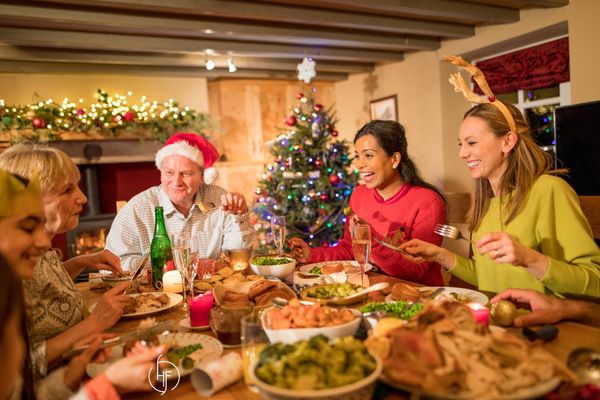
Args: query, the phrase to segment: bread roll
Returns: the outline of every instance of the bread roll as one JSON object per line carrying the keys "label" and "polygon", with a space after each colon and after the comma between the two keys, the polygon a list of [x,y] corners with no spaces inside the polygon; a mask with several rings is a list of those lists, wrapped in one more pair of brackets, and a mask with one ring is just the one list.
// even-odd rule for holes
{"label": "bread roll", "polygon": [[406,301],[415,302],[419,301],[420,297],[420,292],[418,287],[410,285],[405,283],[399,282],[394,285],[391,292],[393,299],[397,301]]}

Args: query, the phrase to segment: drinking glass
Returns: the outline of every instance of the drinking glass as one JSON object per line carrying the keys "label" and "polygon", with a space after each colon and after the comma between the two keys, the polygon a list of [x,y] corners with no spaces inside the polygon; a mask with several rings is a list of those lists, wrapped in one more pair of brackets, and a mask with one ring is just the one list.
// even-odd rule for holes
{"label": "drinking glass", "polygon": [[189,240],[186,235],[180,234],[173,234],[171,237],[171,245],[174,262],[178,272],[180,273],[182,280],[183,307],[186,313],[189,311],[189,305],[187,299],[186,286],[190,261],[190,251]]}
{"label": "drinking glass", "polygon": [[242,356],[243,374],[245,382],[251,392],[258,393],[258,390],[252,378],[250,371],[254,369],[259,359],[260,351],[269,344],[269,340],[262,326],[258,312],[254,312],[243,317],[241,321],[241,336]]}
{"label": "drinking glass", "polygon": [[351,231],[353,251],[355,258],[360,267],[361,279],[361,286],[364,286],[364,269],[369,260],[371,249],[371,232],[370,225],[364,224],[354,224]]}
{"label": "drinking glass", "polygon": [[286,218],[283,216],[279,216],[273,215],[271,218],[271,231],[273,239],[279,251],[279,256],[282,257],[286,231]]}

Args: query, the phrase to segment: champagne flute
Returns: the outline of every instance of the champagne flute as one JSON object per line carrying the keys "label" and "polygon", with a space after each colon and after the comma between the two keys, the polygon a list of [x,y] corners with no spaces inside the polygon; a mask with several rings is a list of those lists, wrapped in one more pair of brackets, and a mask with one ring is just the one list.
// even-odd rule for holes
{"label": "champagne flute", "polygon": [[190,254],[189,239],[183,234],[173,234],[171,237],[171,245],[174,262],[178,272],[180,273],[182,282],[183,306],[186,313],[189,309],[187,298],[186,281],[188,266],[190,262]]}
{"label": "champagne flute", "polygon": [[282,257],[283,255],[283,248],[285,239],[286,231],[286,218],[283,216],[279,216],[273,215],[271,218],[271,231],[273,239],[279,251],[279,256]]}
{"label": "champagne flute", "polygon": [[354,224],[351,232],[352,236],[352,243],[354,256],[360,267],[361,279],[361,286],[364,286],[364,269],[369,260],[371,249],[371,232],[370,225],[364,224]]}

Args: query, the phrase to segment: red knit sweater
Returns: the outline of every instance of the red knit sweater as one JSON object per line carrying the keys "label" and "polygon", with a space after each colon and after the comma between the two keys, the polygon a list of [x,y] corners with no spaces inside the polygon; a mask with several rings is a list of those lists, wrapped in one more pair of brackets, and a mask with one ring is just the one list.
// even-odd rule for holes
{"label": "red knit sweater", "polygon": [[[350,199],[350,205],[353,211],[370,225],[372,230],[372,237],[382,239],[385,234],[390,235],[399,230],[404,230],[403,240],[417,238],[440,246],[443,238],[433,232],[435,224],[446,224],[446,211],[443,199],[434,191],[426,188],[404,184],[396,194],[389,199],[385,200],[374,190],[362,185],[355,188]],[[386,274],[410,281],[433,286],[439,286],[443,285],[439,264],[426,262],[417,265],[407,260],[399,253],[372,241],[371,260]],[[312,248],[308,262],[316,262],[330,260],[349,260],[354,259],[351,237],[347,221],[343,238],[336,247],[324,248]]]}

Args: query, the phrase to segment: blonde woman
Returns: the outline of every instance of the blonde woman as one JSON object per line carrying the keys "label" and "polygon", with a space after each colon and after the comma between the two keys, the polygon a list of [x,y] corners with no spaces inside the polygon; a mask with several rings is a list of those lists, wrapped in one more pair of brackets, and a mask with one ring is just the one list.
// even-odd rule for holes
{"label": "blonde woman", "polygon": [[[23,284],[26,303],[26,311],[31,348],[34,374],[36,378],[44,376],[60,362],[62,354],[80,340],[101,332],[113,326],[122,315],[123,307],[122,303],[127,297],[121,295],[129,283],[121,284],[103,295],[97,306],[88,318],[83,318],[83,300],[72,279],[86,267],[116,271],[121,271],[119,259],[108,251],[76,257],[63,263],[57,251],[50,248],[42,252],[35,268],[19,272],[21,279],[25,279]],[[87,199],[78,186],[80,176],[78,168],[64,152],[50,147],[34,145],[14,145],[0,155],[0,168],[28,179],[32,177],[33,171],[40,171],[39,176],[45,220],[44,228],[49,238],[75,228],[78,224],[79,216]]]}
{"label": "blonde woman", "polygon": [[[453,62],[471,72],[489,98],[483,100],[469,91],[466,96],[473,102],[483,101],[466,112],[459,133],[459,157],[465,161],[475,183],[474,204],[470,226],[472,233],[474,255],[472,259],[461,257],[447,250],[419,240],[411,240],[400,247],[414,255],[413,261],[423,259],[438,263],[459,278],[485,291],[498,292],[510,288],[525,288],[568,295],[600,296],[600,252],[592,237],[590,226],[581,210],[576,193],[564,180],[549,174],[551,167],[550,159],[535,143],[525,118],[517,108],[495,99],[479,70],[458,58],[451,58]],[[460,77],[454,76],[450,79],[461,92],[469,90]]]}

